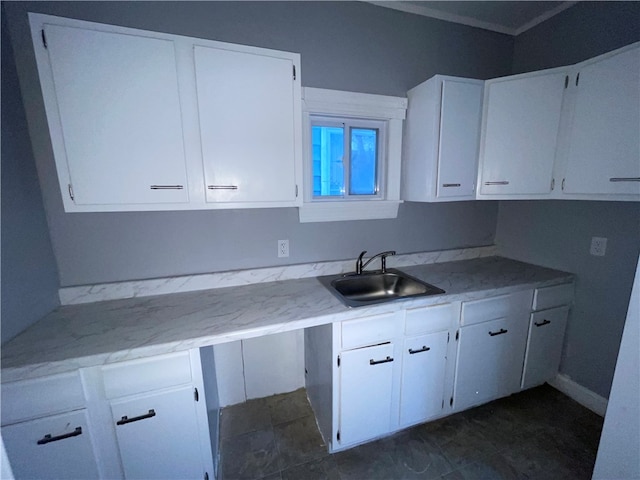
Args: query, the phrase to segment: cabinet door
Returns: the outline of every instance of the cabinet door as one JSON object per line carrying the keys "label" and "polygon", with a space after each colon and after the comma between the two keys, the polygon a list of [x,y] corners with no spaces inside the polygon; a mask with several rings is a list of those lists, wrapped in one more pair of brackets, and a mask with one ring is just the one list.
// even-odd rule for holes
{"label": "cabinet door", "polygon": [[470,83],[462,81],[444,80],[442,86],[442,99],[440,115],[439,152],[438,160],[437,181],[437,197],[442,198],[450,198],[459,197],[474,198],[477,173],[477,164],[483,87],[481,83]]}
{"label": "cabinet door", "polygon": [[111,407],[123,467],[126,479],[202,479],[204,474],[201,456],[193,388],[191,386],[146,396],[112,401]]}
{"label": "cabinet door", "polygon": [[215,48],[196,46],[194,50],[202,149],[208,202],[294,202],[296,197],[295,168],[295,141],[294,64],[291,59]]}
{"label": "cabinet door", "polygon": [[519,391],[526,343],[528,314],[522,314],[460,328],[455,386],[455,409],[460,410]]}
{"label": "cabinet door", "polygon": [[568,307],[560,307],[531,314],[522,382],[522,389],[530,388],[543,383],[553,378],[558,371],[562,350],[568,312]]}
{"label": "cabinet door", "polygon": [[566,76],[564,72],[530,74],[513,78],[491,80],[485,83],[485,112],[483,120],[480,160],[480,193],[487,195],[537,195],[550,193],[565,81]]}
{"label": "cabinet door", "polygon": [[404,340],[404,346],[402,364],[402,377],[400,403],[400,426],[406,426],[423,421],[440,413],[443,405],[448,331],[443,331]]}
{"label": "cabinet door", "polygon": [[340,444],[347,445],[363,441],[387,433],[390,429],[393,368],[393,344],[385,344],[343,352],[340,356]]}
{"label": "cabinet door", "polygon": [[85,410],[68,413],[2,427],[2,436],[15,478],[22,479],[85,479],[98,478],[98,471],[91,440]]}
{"label": "cabinet door", "polygon": [[579,68],[576,90],[576,100],[571,131],[569,139],[570,144],[563,192],[581,194],[601,194],[640,195],[640,46]]}
{"label": "cabinet door", "polygon": [[[44,26],[52,80],[42,82],[58,172],[65,201],[68,188],[72,189],[73,202],[78,205],[166,203],[188,202],[184,146],[174,47],[172,41],[133,35],[128,35],[54,25]],[[65,177],[71,185],[65,185]]]}

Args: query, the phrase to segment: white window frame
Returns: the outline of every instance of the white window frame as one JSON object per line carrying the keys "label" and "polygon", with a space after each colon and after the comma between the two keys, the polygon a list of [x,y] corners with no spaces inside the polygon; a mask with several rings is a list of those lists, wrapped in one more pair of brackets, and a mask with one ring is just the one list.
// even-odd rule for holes
{"label": "white window frame", "polygon": [[[407,99],[403,97],[396,97],[303,87],[303,131],[304,191],[303,206],[299,208],[300,222],[316,222],[392,218],[396,218],[400,201],[402,128],[406,113]],[[313,197],[313,174],[311,132],[312,123],[315,118],[343,122],[365,126],[372,121],[386,128],[380,128],[378,160],[379,176],[378,195],[356,195],[341,197]]]}
{"label": "white window frame", "polygon": [[[310,196],[313,202],[324,201],[350,201],[375,200],[384,199],[386,174],[384,167],[386,156],[386,142],[387,122],[378,120],[363,119],[340,117],[332,117],[316,115],[310,115],[310,128],[314,126],[325,126],[343,128],[344,132],[345,156],[351,152],[350,144],[351,142],[351,130],[360,128],[373,130],[377,130],[377,148],[375,190],[375,194],[353,194],[349,193],[351,173],[351,157],[343,162],[344,167],[344,193],[341,195],[329,196],[313,196],[313,180],[311,177],[310,188]],[[310,162],[309,174],[313,177],[313,166]],[[312,149],[312,144],[307,147]],[[311,162],[313,161],[310,154]]]}

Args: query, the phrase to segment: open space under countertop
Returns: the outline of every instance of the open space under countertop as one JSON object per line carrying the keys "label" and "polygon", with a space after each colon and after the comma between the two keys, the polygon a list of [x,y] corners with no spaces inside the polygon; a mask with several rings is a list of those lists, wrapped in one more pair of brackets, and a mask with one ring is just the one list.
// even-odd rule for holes
{"label": "open space under countertop", "polygon": [[32,378],[94,366],[293,330],[412,307],[473,299],[570,281],[572,274],[528,264],[500,257],[487,257],[476,259],[399,268],[404,272],[445,290],[445,294],[355,308],[347,308],[314,277],[148,297],[106,301],[60,307],[2,346],[2,382]]}

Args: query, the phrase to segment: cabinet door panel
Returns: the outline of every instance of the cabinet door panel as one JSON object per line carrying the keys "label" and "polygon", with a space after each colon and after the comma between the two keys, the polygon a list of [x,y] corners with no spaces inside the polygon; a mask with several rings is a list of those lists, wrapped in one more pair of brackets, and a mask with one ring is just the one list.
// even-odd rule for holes
{"label": "cabinet door panel", "polygon": [[583,194],[640,194],[640,47],[638,47],[586,66],[579,70],[579,82],[576,88],[576,100],[570,139],[569,154],[565,176],[564,192]]}
{"label": "cabinet door panel", "polygon": [[543,383],[553,378],[558,371],[561,356],[568,311],[568,307],[561,307],[544,311],[536,312],[531,315],[522,383],[522,389],[530,388]]}
{"label": "cabinet door panel", "polygon": [[[184,147],[174,48],[173,42],[160,39],[51,25],[46,25],[45,31],[58,112],[48,112],[50,123],[60,122],[61,142],[54,142],[54,147],[63,150],[55,152],[59,170],[68,168],[76,204],[126,204],[188,201]],[[152,188],[152,186],[171,187],[176,188]]]}
{"label": "cabinet door panel", "polygon": [[295,146],[293,62],[289,59],[228,50],[196,46],[194,49],[202,149],[208,202],[250,202],[269,201],[280,202],[295,201],[295,173],[294,150]]}
{"label": "cabinet door panel", "polygon": [[521,314],[461,328],[460,333],[455,389],[455,409],[459,410],[519,391],[526,342],[528,314]]}
{"label": "cabinet door panel", "polygon": [[[174,478],[201,479],[204,474],[200,451],[198,429],[196,418],[193,387],[183,388],[133,399],[125,399],[111,402],[111,406],[122,463],[127,479],[170,479]],[[124,421],[129,423],[120,424]]]}
{"label": "cabinet door panel", "polygon": [[425,420],[438,414],[442,411],[443,403],[448,331],[444,331],[418,337],[406,339],[404,343],[402,371],[400,418],[401,426],[411,425]]}
{"label": "cabinet door panel", "polygon": [[340,376],[340,443],[346,445],[366,440],[388,432],[390,428],[392,382],[393,372],[393,362],[387,360],[393,358],[393,344],[387,344],[349,351],[341,353]]}
{"label": "cabinet door panel", "polygon": [[[98,478],[98,471],[91,440],[85,410],[68,413],[2,427],[2,436],[15,478],[44,479],[87,479]],[[52,441],[45,441],[45,435],[50,435]]]}
{"label": "cabinet door panel", "polygon": [[483,86],[480,84],[446,80],[442,84],[442,97],[440,125],[439,151],[437,193],[438,197],[447,197],[474,196],[477,173],[477,165]]}
{"label": "cabinet door panel", "polygon": [[546,73],[518,78],[486,82],[484,127],[481,151],[481,177],[480,194],[545,194],[550,192],[565,81],[565,73]]}

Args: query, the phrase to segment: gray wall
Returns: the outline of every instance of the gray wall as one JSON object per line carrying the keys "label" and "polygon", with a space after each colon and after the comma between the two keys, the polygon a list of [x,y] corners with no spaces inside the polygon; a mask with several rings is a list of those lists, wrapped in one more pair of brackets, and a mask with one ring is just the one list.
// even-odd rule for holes
{"label": "gray wall", "polygon": [[2,220],[1,255],[2,272],[1,277],[1,343],[5,342],[55,308],[59,303],[57,291],[58,287],[58,276],[48,231],[30,143],[13,60],[13,53],[3,16],[2,20],[1,59],[2,77],[1,121],[2,125],[1,142],[2,147],[1,158],[2,179],[1,186],[1,216]]}
{"label": "gray wall", "polygon": [[[624,323],[640,246],[640,207],[639,203],[570,201],[521,201],[500,203],[496,240],[502,254],[513,258],[577,273],[575,306],[569,320],[561,371],[578,383],[603,396],[608,397]],[[583,2],[516,38],[514,50],[514,72],[522,72],[575,63],[640,40],[640,2]],[[591,236],[608,237],[606,257],[594,257],[589,254]]]}
{"label": "gray wall", "polygon": [[453,204],[404,204],[397,220],[299,224],[296,209],[135,213],[65,214],[62,207],[28,31],[27,10],[120,25],[298,52],[302,54],[302,84],[308,86],[403,96],[408,89],[437,73],[488,78],[510,73],[513,50],[513,37],[382,8],[361,2],[129,2],[11,2],[6,5],[26,109],[62,286],[284,264],[276,255],[276,239],[289,238],[291,255],[286,263],[354,258],[362,250],[376,251],[393,248],[400,253],[493,244],[497,214],[497,202],[469,202]]}

